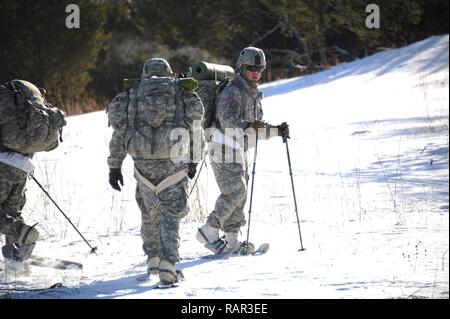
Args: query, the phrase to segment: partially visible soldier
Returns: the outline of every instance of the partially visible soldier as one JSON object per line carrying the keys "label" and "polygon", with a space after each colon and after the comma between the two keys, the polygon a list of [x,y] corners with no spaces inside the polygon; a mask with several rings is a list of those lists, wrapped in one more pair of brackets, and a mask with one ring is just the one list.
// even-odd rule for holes
{"label": "partially visible soldier", "polygon": [[[154,58],[145,62],[141,79],[127,92],[120,92],[108,106],[109,121],[114,130],[110,144],[110,155],[107,160],[110,169],[109,182],[113,189],[120,191],[123,184],[123,177],[121,171],[122,163],[128,153],[134,160],[134,175],[137,181],[136,199],[142,215],[141,235],[144,252],[147,256],[148,274],[159,274],[160,281],[164,284],[170,284],[178,281],[179,273],[175,265],[179,260],[178,248],[180,243],[179,230],[179,222],[187,213],[187,176],[192,179],[195,175],[197,164],[203,153],[204,142],[200,143],[200,147],[197,151],[199,157],[195,159],[193,144],[193,138],[203,138],[201,123],[204,113],[203,104],[195,92],[184,89],[174,77],[169,62],[160,58]],[[176,128],[189,131],[190,141],[171,140],[171,133]],[[183,144],[179,152],[174,152],[174,145],[179,145]]]}
{"label": "partially visible soldier", "polygon": [[34,225],[30,226],[25,223],[21,213],[26,201],[25,193],[27,177],[33,172],[34,168],[31,160],[35,152],[54,150],[59,144],[62,128],[66,123],[64,119],[64,113],[47,102],[40,89],[31,83],[23,80],[13,80],[0,86],[0,233],[6,236],[6,245],[2,247],[2,252],[5,258],[23,262],[30,257],[40,233]]}
{"label": "partially visible soldier", "polygon": [[[232,145],[233,137],[226,134],[229,129],[237,140],[248,141],[257,134],[249,135],[249,128],[263,133],[258,135],[258,139],[266,139],[275,136],[289,136],[289,127],[285,122],[275,127],[262,121],[263,113],[261,102],[262,94],[257,90],[262,73],[266,67],[266,59],[263,51],[254,47],[247,47],[241,51],[236,63],[237,77],[223,89],[217,98],[216,121],[216,127],[220,132],[221,137],[217,138],[217,134],[209,144],[208,149],[212,168],[221,193],[216,201],[214,211],[208,216],[207,221],[198,231],[196,238],[215,254],[244,252],[245,243],[238,239],[240,228],[246,224],[243,208],[246,204],[248,181],[248,164],[246,151],[251,143],[242,143],[236,147]],[[247,247],[249,254],[254,247],[250,242]],[[224,237],[219,235],[220,230],[224,232]]]}

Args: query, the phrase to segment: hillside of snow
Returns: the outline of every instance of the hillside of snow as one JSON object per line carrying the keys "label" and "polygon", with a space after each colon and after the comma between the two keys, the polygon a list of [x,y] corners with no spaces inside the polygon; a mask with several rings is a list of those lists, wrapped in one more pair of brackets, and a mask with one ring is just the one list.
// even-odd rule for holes
{"label": "hillside of snow", "polygon": [[[27,223],[39,222],[38,228],[42,236],[34,250],[37,255],[74,260],[84,263],[84,270],[60,270],[32,267],[29,278],[11,271],[0,272],[0,294],[12,298],[259,298],[263,299],[358,298],[449,298],[449,35],[432,37],[400,49],[382,52],[353,62],[341,64],[320,73],[262,85],[264,118],[269,123],[278,124],[286,120],[290,125],[292,138],[288,141],[300,222],[297,221],[285,146],[279,138],[260,142],[258,146],[250,236],[250,241],[256,244],[270,243],[269,253],[259,256],[238,256],[215,260],[201,259],[209,253],[195,238],[196,229],[203,224],[219,193],[208,161],[192,194],[191,211],[181,225],[180,267],[187,278],[179,287],[165,290],[155,289],[156,277],[145,283],[137,280],[146,270],[140,235],[140,213],[134,198],[135,184],[131,159],[127,157],[123,169],[125,186],[122,192],[113,191],[108,184],[108,145],[112,130],[107,127],[107,117],[104,111],[71,117],[64,131],[64,142],[53,152],[37,154],[33,161],[36,166],[35,176],[97,251],[98,255],[90,254],[86,244],[32,180],[28,181],[27,202],[23,214]],[[19,292],[22,289],[46,287],[58,282],[64,287],[40,292]],[[243,227],[241,236],[247,237],[247,227]],[[253,151],[248,157],[253,162]]]}

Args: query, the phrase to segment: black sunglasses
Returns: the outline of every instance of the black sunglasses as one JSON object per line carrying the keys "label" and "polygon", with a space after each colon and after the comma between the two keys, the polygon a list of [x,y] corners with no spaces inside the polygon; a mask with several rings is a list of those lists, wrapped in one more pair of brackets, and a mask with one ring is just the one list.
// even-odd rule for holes
{"label": "black sunglasses", "polygon": [[262,72],[264,68],[264,67],[261,66],[247,65],[245,66],[246,70],[253,72]]}

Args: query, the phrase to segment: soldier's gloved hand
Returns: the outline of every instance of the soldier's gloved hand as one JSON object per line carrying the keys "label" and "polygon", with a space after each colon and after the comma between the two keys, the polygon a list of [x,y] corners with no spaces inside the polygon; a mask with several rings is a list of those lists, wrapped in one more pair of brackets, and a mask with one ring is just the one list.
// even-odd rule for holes
{"label": "soldier's gloved hand", "polygon": [[284,138],[290,138],[289,133],[290,135],[289,126],[286,122],[284,122],[277,126],[278,130],[278,136],[280,136]]}
{"label": "soldier's gloved hand", "polygon": [[187,176],[190,178],[188,179],[193,179],[195,177],[197,169],[197,163],[189,163],[188,165],[188,169]]}
{"label": "soldier's gloved hand", "polygon": [[[124,185],[122,173],[120,168],[111,168],[109,174],[109,182],[112,188],[118,191],[121,191],[121,188],[119,187]],[[120,182],[120,186],[119,185]]]}

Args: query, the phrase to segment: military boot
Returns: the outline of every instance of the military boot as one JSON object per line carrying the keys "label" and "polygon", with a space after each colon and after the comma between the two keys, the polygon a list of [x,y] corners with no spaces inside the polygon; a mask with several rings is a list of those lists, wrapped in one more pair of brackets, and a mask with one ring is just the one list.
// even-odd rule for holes
{"label": "military boot", "polygon": [[150,275],[155,275],[159,273],[160,259],[159,257],[153,257],[147,259],[147,273]]}
{"label": "military boot", "polygon": [[37,230],[34,226],[30,226],[23,224],[18,241],[17,248],[16,256],[19,260],[23,261],[29,259],[36,244],[36,242],[39,236],[39,232]]}
{"label": "military boot", "polygon": [[198,241],[204,244],[206,248],[212,251],[213,253],[218,254],[222,253],[227,247],[227,244],[224,237],[219,238],[219,228],[212,227],[207,221],[200,229],[199,227],[196,237]]}
{"label": "military boot", "polygon": [[168,285],[176,283],[179,281],[181,272],[176,270],[175,264],[165,260],[161,260],[161,261],[159,265],[159,278],[162,284],[164,285]]}
{"label": "military boot", "polygon": [[196,235],[196,239],[203,244],[211,243],[219,239],[219,228],[212,227],[207,221],[202,227],[198,228],[198,231]]}
{"label": "military boot", "polygon": [[31,243],[29,244],[24,244],[20,246],[18,246],[16,253],[16,258],[21,261],[24,261],[30,258],[35,247],[36,243]]}
{"label": "military boot", "polygon": [[238,232],[226,232],[225,235],[225,240],[227,241],[228,247],[226,251],[226,252],[230,253],[249,254],[253,253],[255,250],[255,246],[251,243],[249,243],[247,249],[247,253],[246,250],[246,241],[242,242],[238,240]]}
{"label": "military boot", "polygon": [[6,260],[7,259],[12,260],[20,262],[24,261],[30,258],[33,250],[35,246],[35,243],[28,244],[24,244],[20,246],[16,244],[8,243],[2,247],[2,253]]}
{"label": "military boot", "polygon": [[12,236],[7,236],[7,244],[2,248],[2,252],[5,258],[12,259],[18,261],[24,261],[30,258],[34,249],[37,240],[39,236],[39,232],[35,228],[34,226],[29,226],[24,223],[20,229],[19,236],[16,243],[11,237]]}
{"label": "military boot", "polygon": [[27,244],[32,244],[36,242],[39,236],[39,233],[35,227],[35,225],[31,226],[24,224],[21,229],[17,244],[20,246]]}

